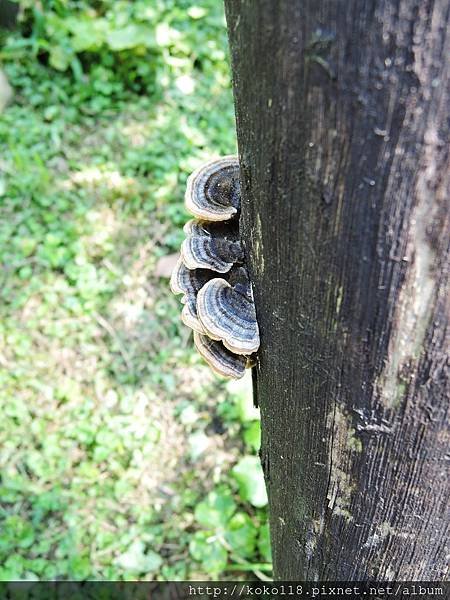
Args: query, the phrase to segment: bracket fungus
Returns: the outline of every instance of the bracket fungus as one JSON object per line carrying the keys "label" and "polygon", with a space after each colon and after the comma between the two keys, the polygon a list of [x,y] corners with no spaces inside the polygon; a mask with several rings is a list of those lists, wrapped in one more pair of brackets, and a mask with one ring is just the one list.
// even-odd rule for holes
{"label": "bracket fungus", "polygon": [[197,297],[197,313],[205,330],[212,339],[219,340],[231,351],[239,354],[248,355],[257,351],[259,347],[259,335],[254,304],[246,296],[235,289],[226,280],[219,278],[213,278],[199,290]]}
{"label": "bracket fungus", "polygon": [[203,236],[201,237],[189,237],[184,240],[182,244],[181,251],[182,258],[184,263],[188,269],[206,268],[223,273],[228,272],[235,263],[243,258],[243,253],[241,245],[239,241],[231,241],[224,238],[220,239],[212,237]]}
{"label": "bracket fungus", "polygon": [[211,273],[204,269],[188,269],[184,263],[182,257],[180,257],[172,273],[170,284],[171,289],[174,294],[194,295],[196,296],[198,292],[209,279],[211,279]]}
{"label": "bracket fungus", "polygon": [[206,335],[200,334],[194,331],[194,343],[198,351],[201,355],[208,363],[214,371],[225,377],[240,378],[244,375],[247,364],[246,356],[236,354],[228,350],[220,341],[212,340]]}
{"label": "bracket fungus", "polygon": [[211,161],[200,167],[189,176],[185,197],[185,203],[187,210],[193,214],[196,218],[208,221],[227,221],[238,213],[240,202],[239,164],[236,156],[226,156],[221,158]]}
{"label": "bracket fungus", "polygon": [[198,316],[196,305],[196,300],[194,296],[190,296],[185,298],[184,305],[181,314],[181,319],[185,325],[191,328],[192,330],[202,334],[206,334],[207,333]]}
{"label": "bracket fungus", "polygon": [[175,267],[170,280],[171,289],[176,294],[183,294],[182,300],[183,306],[181,317],[184,323],[194,331],[194,343],[200,354],[216,372],[226,377],[239,378],[243,376],[246,369],[254,365],[254,356],[260,346],[259,333],[252,291],[246,267],[243,247],[239,239],[240,192],[238,159],[234,156],[228,156],[208,162],[198,169],[188,178],[185,200],[186,208],[195,216],[183,228],[186,235],[181,247],[181,256]]}

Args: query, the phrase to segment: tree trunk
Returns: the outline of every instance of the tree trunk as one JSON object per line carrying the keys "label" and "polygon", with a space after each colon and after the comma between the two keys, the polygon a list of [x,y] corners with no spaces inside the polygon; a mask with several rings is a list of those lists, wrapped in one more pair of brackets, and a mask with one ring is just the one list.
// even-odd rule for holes
{"label": "tree trunk", "polygon": [[445,339],[448,332],[448,267],[450,172],[449,158],[450,108],[449,71],[450,43],[450,0],[225,0],[232,61],[243,199],[242,232],[248,256],[261,335],[261,348],[256,369],[258,398],[262,419],[262,462],[268,489],[275,578],[290,580],[444,580],[449,557],[449,476],[448,377]]}
{"label": "tree trunk", "polygon": [[11,0],[0,0],[0,27],[11,28],[15,26],[19,9],[19,5]]}

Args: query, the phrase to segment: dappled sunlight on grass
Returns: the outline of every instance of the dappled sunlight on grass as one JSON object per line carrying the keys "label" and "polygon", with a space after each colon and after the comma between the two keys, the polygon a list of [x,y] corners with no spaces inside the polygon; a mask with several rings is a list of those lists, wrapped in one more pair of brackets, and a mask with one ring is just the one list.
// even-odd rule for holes
{"label": "dappled sunlight on grass", "polygon": [[133,121],[129,123],[122,126],[120,130],[123,135],[127,140],[132,147],[140,147],[144,146],[148,139],[149,133],[149,128],[148,124],[136,121]]}
{"label": "dappled sunlight on grass", "polygon": [[90,191],[100,187],[109,190],[114,190],[116,193],[129,195],[135,185],[135,180],[130,177],[125,177],[115,170],[102,170],[98,167],[87,167],[89,168],[72,173],[67,180],[61,182],[61,189],[70,190],[77,186],[83,186]]}
{"label": "dappled sunlight on grass", "polygon": [[[266,513],[250,503],[230,474],[241,454],[256,453],[259,432],[257,418],[242,411],[243,403],[251,401],[247,382],[234,387],[214,375],[194,351],[190,332],[179,320],[179,300],[169,292],[168,275],[157,268],[160,260],[178,250],[187,216],[183,202],[186,177],[203,159],[235,151],[233,107],[226,55],[226,39],[221,6],[210,0],[180,8],[170,3],[158,8],[163,16],[156,33],[160,40],[151,65],[129,52],[129,74],[141,73],[147,97],[134,81],[131,93],[113,68],[93,63],[80,81],[26,55],[23,65],[11,62],[6,66],[17,100],[1,115],[0,124],[0,317],[0,471],[1,516],[0,579],[31,578],[167,579],[220,575],[230,557],[249,563],[268,556]],[[228,537],[226,522],[217,527],[196,513],[199,502],[213,502],[215,497],[234,497],[230,518],[248,518],[248,542],[244,549],[231,537],[217,553],[211,553],[208,540]],[[149,19],[140,0],[133,3],[114,3],[111,10],[143,11],[139,19]],[[82,27],[90,27],[85,14]]]}

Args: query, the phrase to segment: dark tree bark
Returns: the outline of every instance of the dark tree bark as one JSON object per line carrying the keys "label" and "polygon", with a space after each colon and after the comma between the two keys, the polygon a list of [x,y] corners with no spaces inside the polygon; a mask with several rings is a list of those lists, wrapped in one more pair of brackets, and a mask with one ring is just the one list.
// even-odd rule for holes
{"label": "dark tree bark", "polygon": [[19,9],[19,5],[11,0],[0,0],[0,27],[11,28],[15,25]]}
{"label": "dark tree bark", "polygon": [[449,557],[449,477],[448,374],[445,351],[448,346],[448,269],[450,173],[449,162],[450,120],[449,62],[450,58],[450,0],[225,0],[232,62],[243,197],[242,232],[248,255],[262,342],[257,368],[257,393],[262,415],[262,462],[268,488],[275,576],[279,579],[366,579],[444,580]]}

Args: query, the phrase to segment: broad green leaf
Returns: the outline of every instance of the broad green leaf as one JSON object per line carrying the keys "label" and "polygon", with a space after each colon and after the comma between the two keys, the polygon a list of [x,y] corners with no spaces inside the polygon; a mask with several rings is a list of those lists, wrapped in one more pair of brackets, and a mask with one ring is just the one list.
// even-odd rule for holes
{"label": "broad green leaf", "polygon": [[72,578],[78,580],[83,579],[87,579],[91,573],[91,566],[89,558],[86,556],[80,556],[76,555],[78,556],[71,557],[68,562],[68,567],[70,574]]}
{"label": "broad green leaf", "polygon": [[54,68],[59,71],[66,71],[69,65],[72,58],[72,53],[64,47],[57,45],[51,47],[49,59],[50,65]]}
{"label": "broad green leaf", "polygon": [[143,541],[134,541],[126,552],[122,554],[114,561],[117,566],[126,571],[133,573],[146,573],[157,572],[163,561],[160,555],[150,550],[146,552],[144,552],[145,547]]}
{"label": "broad green leaf", "polygon": [[226,566],[227,562],[227,551],[216,537],[207,532],[197,532],[194,535],[189,544],[189,550],[192,557],[201,563],[204,570],[209,576],[222,572]]}
{"label": "broad green leaf", "polygon": [[239,419],[243,423],[250,421],[259,420],[260,418],[259,410],[253,406],[253,401],[252,384],[250,371],[248,371],[245,377],[239,380],[230,381],[227,385],[227,389],[232,396],[237,409]]}
{"label": "broad green leaf", "polygon": [[228,542],[232,547],[234,552],[238,555],[249,560],[253,557],[255,548],[257,532],[255,525],[249,516],[242,512],[237,512],[230,520],[227,525],[225,537]]}
{"label": "broad green leaf", "polygon": [[127,49],[132,49],[141,46],[152,47],[154,43],[152,31],[150,27],[143,25],[130,24],[123,28],[114,30],[109,32],[106,37],[107,42],[110,48],[113,50],[119,51]]}
{"label": "broad green leaf", "polygon": [[268,562],[272,562],[272,557],[270,539],[270,532],[268,523],[264,523],[260,528],[259,531],[258,548],[261,555],[264,560]]}
{"label": "broad green leaf", "polygon": [[68,26],[73,36],[72,40],[71,40],[74,50],[78,52],[89,50],[99,49],[105,41],[108,30],[108,22],[104,19],[81,19],[73,17],[75,18],[67,19]]}
{"label": "broad green leaf", "polygon": [[245,430],[244,435],[244,440],[247,445],[255,452],[259,450],[261,442],[261,430],[259,421],[252,421],[249,425]]}
{"label": "broad green leaf", "polygon": [[198,523],[210,529],[214,529],[226,526],[227,522],[236,510],[236,505],[229,492],[225,491],[213,491],[208,494],[207,499],[196,506],[195,513],[195,517]]}
{"label": "broad green leaf", "polygon": [[253,456],[246,456],[240,460],[236,466],[232,470],[232,474],[239,486],[240,494],[243,500],[250,502],[254,507],[262,507],[266,505],[268,501],[263,474],[259,459]]}
{"label": "broad green leaf", "polygon": [[10,554],[2,566],[0,573],[0,581],[13,580],[18,580],[23,578],[23,574],[25,570],[25,559],[21,555],[17,554]]}

